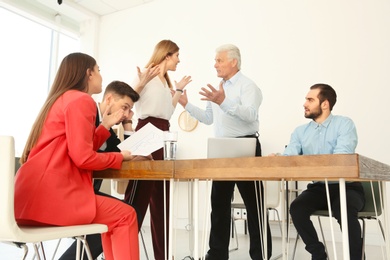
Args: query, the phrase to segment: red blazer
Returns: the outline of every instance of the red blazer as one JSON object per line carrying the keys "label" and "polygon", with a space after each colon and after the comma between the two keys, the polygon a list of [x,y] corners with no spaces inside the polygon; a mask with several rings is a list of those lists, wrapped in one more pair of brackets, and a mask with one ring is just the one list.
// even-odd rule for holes
{"label": "red blazer", "polygon": [[41,135],[36,145],[29,154],[27,162],[22,165],[16,175],[15,182],[15,220],[31,220],[42,223],[54,225],[70,225],[91,223],[96,213],[96,202],[92,182],[92,171],[110,168],[120,169],[123,157],[120,153],[96,153],[98,149],[110,135],[109,131],[102,126],[95,128],[96,104],[89,94],[74,90],[71,90],[62,95],[54,104],[47,116]]}

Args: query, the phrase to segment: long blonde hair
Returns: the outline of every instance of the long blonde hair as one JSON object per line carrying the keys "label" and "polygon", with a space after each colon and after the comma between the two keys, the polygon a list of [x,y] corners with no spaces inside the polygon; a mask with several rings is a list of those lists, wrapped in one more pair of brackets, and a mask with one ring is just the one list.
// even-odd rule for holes
{"label": "long blonde hair", "polygon": [[[148,67],[151,63],[155,64],[153,66],[159,65],[167,56],[170,56],[179,51],[179,46],[178,48],[177,44],[170,40],[162,40],[156,45],[153,53],[149,61],[145,67]],[[166,79],[168,85],[172,90],[172,84],[170,80],[167,71],[164,75],[165,80]]]}
{"label": "long blonde hair", "polygon": [[96,64],[96,60],[92,57],[83,53],[71,53],[64,58],[61,63],[47,98],[40,111],[33,125],[27,141],[22,155],[19,162],[22,164],[27,161],[28,156],[31,150],[36,144],[41,134],[44,123],[51,108],[57,99],[68,90],[77,90],[88,93],[88,71],[93,70]]}

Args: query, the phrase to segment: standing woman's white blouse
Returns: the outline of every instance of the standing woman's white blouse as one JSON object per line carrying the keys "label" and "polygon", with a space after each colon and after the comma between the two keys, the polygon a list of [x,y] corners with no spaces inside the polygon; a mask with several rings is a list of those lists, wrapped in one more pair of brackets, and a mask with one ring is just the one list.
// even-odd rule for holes
{"label": "standing woman's white blouse", "polygon": [[[172,96],[171,91],[167,84],[163,83],[159,77],[160,76],[156,76],[146,84],[144,88],[141,92],[139,102],[138,100],[135,104],[137,118],[144,119],[148,117],[154,117],[163,119],[170,120],[171,117],[175,109],[172,103]],[[133,86],[136,86],[139,82],[138,76],[133,83]]]}

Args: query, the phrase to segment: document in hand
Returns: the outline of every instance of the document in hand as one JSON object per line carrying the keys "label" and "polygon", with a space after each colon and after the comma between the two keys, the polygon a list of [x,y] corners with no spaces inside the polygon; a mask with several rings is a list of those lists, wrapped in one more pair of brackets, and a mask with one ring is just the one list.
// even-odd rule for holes
{"label": "document in hand", "polygon": [[148,123],[129,137],[119,144],[118,147],[121,150],[129,150],[132,155],[137,155],[146,156],[159,149],[163,147],[164,144],[163,139],[163,131],[159,129],[152,124]]}

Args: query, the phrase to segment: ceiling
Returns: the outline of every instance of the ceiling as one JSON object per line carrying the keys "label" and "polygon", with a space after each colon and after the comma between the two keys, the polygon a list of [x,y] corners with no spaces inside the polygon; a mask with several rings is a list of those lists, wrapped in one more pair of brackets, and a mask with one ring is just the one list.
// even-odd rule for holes
{"label": "ceiling", "polygon": [[59,0],[36,0],[39,2],[46,6],[47,6],[58,11],[65,8],[62,7],[64,6],[79,7],[100,16],[106,15],[126,9],[135,7],[136,6],[141,5],[145,3],[153,1],[154,0],[65,0],[59,1],[63,3],[58,4]]}
{"label": "ceiling", "polygon": [[22,10],[31,15],[42,18],[46,21],[53,22],[60,14],[62,25],[66,26],[72,30],[77,31],[79,30],[78,26],[82,22],[92,18],[107,15],[127,9],[136,7],[153,1],[155,0],[60,0],[61,4],[58,4],[59,0],[0,0],[0,6],[5,5],[8,7],[17,8],[18,10]]}

